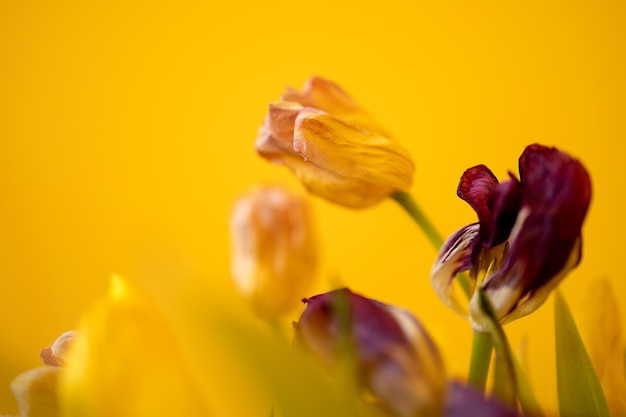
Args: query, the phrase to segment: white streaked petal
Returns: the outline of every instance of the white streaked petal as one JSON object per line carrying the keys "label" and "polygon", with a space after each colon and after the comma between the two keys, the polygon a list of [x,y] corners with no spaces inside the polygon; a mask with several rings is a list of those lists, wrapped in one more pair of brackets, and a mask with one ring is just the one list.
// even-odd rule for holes
{"label": "white streaked petal", "polygon": [[459,230],[450,237],[443,245],[439,255],[431,271],[431,282],[436,292],[445,304],[464,317],[468,316],[467,310],[459,300],[454,289],[453,283],[454,279],[458,273],[471,269],[472,265],[471,257],[473,250],[479,239],[479,223],[473,223]]}

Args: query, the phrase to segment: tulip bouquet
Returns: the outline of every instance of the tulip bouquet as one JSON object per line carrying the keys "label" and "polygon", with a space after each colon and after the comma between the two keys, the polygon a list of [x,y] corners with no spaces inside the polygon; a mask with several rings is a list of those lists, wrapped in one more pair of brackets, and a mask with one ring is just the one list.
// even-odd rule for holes
{"label": "tulip bouquet", "polygon": [[[223,317],[226,326],[239,329],[230,333],[234,351],[251,355],[247,364],[273,396],[269,410],[259,410],[259,415],[294,417],[321,416],[360,417],[545,416],[522,367],[510,346],[503,325],[532,313],[555,291],[556,354],[560,416],[626,416],[626,379],[623,349],[617,336],[603,342],[605,334],[618,335],[617,305],[607,284],[599,285],[594,296],[602,307],[593,319],[611,330],[597,332],[600,349],[587,351],[565,301],[555,288],[582,259],[582,228],[591,198],[591,179],[582,163],[559,149],[535,144],[528,146],[519,157],[519,172],[501,183],[485,165],[473,166],[461,174],[457,194],[477,212],[477,222],[464,226],[444,240],[409,194],[415,166],[408,152],[336,84],[316,76],[307,82],[302,92],[289,89],[278,102],[271,103],[255,145],[260,156],[290,169],[310,194],[353,209],[367,208],[389,197],[396,201],[414,220],[440,254],[433,261],[430,282],[443,303],[466,320],[473,330],[472,352],[466,380],[450,380],[435,340],[427,332],[428,317],[418,318],[405,309],[360,295],[357,288],[335,288],[323,294],[310,294],[317,263],[317,244],[307,199],[277,186],[259,186],[235,202],[231,218],[233,280],[255,315],[267,324],[267,335],[248,330],[234,319]],[[23,416],[97,417],[102,416],[207,416],[212,414],[194,373],[155,303],[138,287],[118,276],[112,278],[109,294],[87,314],[77,332],[66,332],[40,354],[44,365],[18,376],[11,385]],[[291,332],[280,326],[280,318],[302,303],[306,304]]]}

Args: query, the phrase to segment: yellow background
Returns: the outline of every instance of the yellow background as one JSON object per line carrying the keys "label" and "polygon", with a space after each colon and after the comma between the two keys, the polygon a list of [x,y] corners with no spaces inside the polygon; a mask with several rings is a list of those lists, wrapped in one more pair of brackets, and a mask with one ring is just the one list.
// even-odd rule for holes
{"label": "yellow background", "polygon": [[[626,99],[626,4],[622,1],[555,2],[535,1],[320,1],[196,2],[44,1],[3,0],[0,11],[0,411],[15,410],[8,386],[14,375],[39,364],[38,351],[74,325],[82,313],[104,292],[109,274],[116,271],[142,283],[157,299],[174,325],[180,318],[186,287],[194,285],[238,303],[228,273],[229,247],[227,220],[233,199],[257,182],[277,182],[300,188],[287,170],[269,164],[255,155],[252,145],[269,101],[276,99],[286,85],[298,87],[313,73],[339,82],[411,151],[418,168],[412,193],[445,236],[474,219],[474,212],[455,195],[458,178],[467,167],[484,162],[502,179],[510,169],[517,173],[517,156],[532,141],[557,146],[580,158],[591,172],[595,195],[584,231],[584,262],[561,286],[577,317],[581,318],[587,289],[599,278],[609,277],[620,300],[626,300],[622,241],[626,233],[623,178]],[[463,377],[469,357],[470,331],[467,323],[442,306],[427,281],[435,252],[409,219],[391,200],[366,211],[355,212],[314,199],[324,259],[318,291],[328,289],[328,280],[339,279],[358,292],[410,308],[419,315],[444,351],[451,375]],[[534,315],[507,327],[516,348],[525,340],[531,363],[531,378],[544,405],[555,408],[552,299]],[[237,376],[246,371],[227,364],[215,372],[214,406],[221,416],[247,415]]]}

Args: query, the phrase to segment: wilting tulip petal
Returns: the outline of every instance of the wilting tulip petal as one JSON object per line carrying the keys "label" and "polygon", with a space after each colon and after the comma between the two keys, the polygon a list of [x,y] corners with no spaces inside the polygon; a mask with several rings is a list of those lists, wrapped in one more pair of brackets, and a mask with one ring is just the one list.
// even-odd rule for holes
{"label": "wilting tulip petal", "polygon": [[478,223],[473,223],[461,229],[454,234],[443,244],[438,257],[431,271],[431,282],[435,290],[447,306],[451,308],[463,317],[468,317],[468,310],[458,298],[453,286],[453,281],[457,274],[471,269],[473,264],[472,259],[475,248],[480,239],[479,234],[480,227]]}
{"label": "wilting tulip petal", "polygon": [[297,344],[309,351],[331,370],[346,359],[354,361],[359,380],[363,387],[385,403],[397,416],[408,417],[419,415],[437,415],[442,405],[445,382],[445,375],[442,362],[435,345],[419,322],[407,311],[369,299],[353,293],[345,288],[306,299],[307,307],[295,327]]}
{"label": "wilting tulip petal", "polygon": [[296,117],[293,141],[293,150],[306,161],[320,168],[351,178],[356,178],[377,186],[407,191],[411,186],[414,167],[412,161],[406,154],[405,149],[395,142],[378,134],[347,123],[342,120],[320,110],[309,108],[303,108]]}
{"label": "wilting tulip petal", "polygon": [[354,208],[361,208],[373,205],[397,191],[407,191],[411,187],[414,170],[414,164],[407,151],[373,122],[368,114],[336,85],[322,78],[312,78],[306,85],[303,94],[292,90],[283,96],[283,101],[270,104],[269,111],[255,144],[258,153],[272,162],[285,165],[290,168],[310,192],[335,203]]}
{"label": "wilting tulip petal", "polygon": [[320,77],[311,77],[305,84],[302,93],[290,88],[281,96],[282,101],[292,102],[296,102],[305,107],[315,108],[336,116],[348,123],[385,136],[387,135],[381,127],[377,125],[368,113],[341,88],[336,84],[330,81]]}
{"label": "wilting tulip petal", "polygon": [[[505,323],[531,313],[543,303],[553,288],[579,263],[581,255],[581,230],[591,197],[591,183],[587,172],[580,162],[559,150],[538,145],[527,146],[520,159],[520,181],[513,177],[500,184],[489,169],[481,164],[464,172],[458,187],[458,195],[473,207],[479,218],[479,229],[474,224],[462,229],[446,241],[432,270],[431,280],[440,297],[457,311],[459,307],[451,302],[450,287],[457,273],[468,271],[472,282],[481,287],[490,300],[499,321]],[[473,325],[477,330],[486,331],[475,293],[469,307]]]}
{"label": "wilting tulip petal", "polygon": [[111,279],[111,286],[108,297],[95,306],[86,317],[72,346],[60,379],[59,399],[63,417],[93,417],[205,416],[209,414],[203,398],[169,328],[157,307],[147,296],[119,277]]}
{"label": "wilting tulip petal", "polygon": [[54,417],[59,416],[57,402],[57,387],[60,369],[55,367],[44,366],[22,373],[12,381],[11,388],[19,406],[21,417]]}
{"label": "wilting tulip petal", "polygon": [[279,187],[259,187],[240,199],[235,205],[231,218],[231,230],[232,248],[231,271],[238,288],[258,315],[266,319],[273,319],[293,309],[306,293],[314,278],[317,261],[317,250],[310,210],[304,198],[294,195]]}

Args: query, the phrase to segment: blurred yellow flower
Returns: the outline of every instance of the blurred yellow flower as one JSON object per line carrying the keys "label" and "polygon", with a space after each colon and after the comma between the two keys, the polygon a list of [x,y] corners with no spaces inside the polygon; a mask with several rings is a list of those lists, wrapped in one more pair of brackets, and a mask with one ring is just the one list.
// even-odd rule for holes
{"label": "blurred yellow flower", "polygon": [[271,320],[295,308],[306,295],[313,280],[317,263],[317,249],[310,209],[305,198],[291,194],[279,186],[255,188],[235,202],[230,222],[232,246],[231,270],[235,282],[239,290],[250,304],[254,312],[264,319]]}
{"label": "blurred yellow flower", "polygon": [[593,285],[588,293],[586,309],[582,310],[586,313],[585,332],[588,352],[599,380],[601,384],[612,416],[626,416],[626,374],[624,352],[624,343],[617,299],[608,281],[600,280]]}
{"label": "blurred yellow flower", "polygon": [[102,417],[205,416],[210,415],[207,406],[175,340],[158,308],[149,297],[120,277],[113,276],[108,296],[102,300],[88,313],[80,327],[79,335],[73,342],[59,380],[59,404],[61,417]]}
{"label": "blurred yellow flower", "polygon": [[310,192],[338,204],[353,208],[362,208],[375,204],[396,191],[408,191],[412,185],[414,164],[407,150],[375,123],[368,114],[337,85],[323,78],[313,77],[306,84],[302,93],[290,89],[279,101],[270,104],[268,113],[255,144],[257,152],[268,160],[288,166]]}

